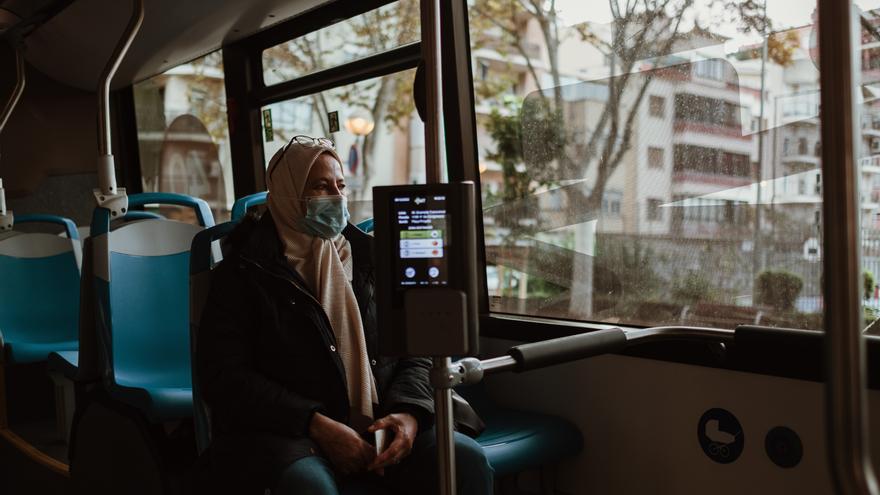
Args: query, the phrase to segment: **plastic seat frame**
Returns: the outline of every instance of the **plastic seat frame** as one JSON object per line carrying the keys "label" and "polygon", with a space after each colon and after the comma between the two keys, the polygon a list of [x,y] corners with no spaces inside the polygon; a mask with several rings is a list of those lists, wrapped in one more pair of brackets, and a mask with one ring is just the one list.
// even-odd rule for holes
{"label": "plastic seat frame", "polygon": [[[145,308],[135,299],[144,294],[142,286],[130,286],[131,292],[137,292],[139,296],[114,289],[115,284],[132,284],[131,276],[125,276],[115,283],[110,277],[120,257],[111,253],[108,243],[111,215],[109,210],[98,207],[94,211],[91,227],[94,250],[95,274],[89,274],[93,279],[97,305],[97,346],[98,366],[104,387],[111,397],[139,409],[152,423],[191,417],[191,394],[189,349],[181,350],[166,342],[164,349],[160,338],[150,339],[138,332],[163,332],[173,341],[187,346],[189,321],[176,321],[173,309],[181,305],[186,320],[189,314],[188,287],[158,286],[150,295],[162,304],[163,308]],[[129,208],[151,204],[175,205],[193,208],[201,227],[209,228],[213,226],[213,216],[207,203],[200,199],[173,193],[144,193],[129,195]],[[164,256],[174,262],[159,265],[164,272],[163,281],[178,276],[179,265],[188,266],[190,252],[187,250]],[[158,261],[149,261],[150,255],[128,257],[125,268],[136,274],[156,273]],[[153,328],[114,328],[114,321],[127,321],[126,325],[134,327],[132,316],[151,315],[161,322]],[[112,305],[113,297],[126,303]],[[181,277],[186,278],[186,268]]]}

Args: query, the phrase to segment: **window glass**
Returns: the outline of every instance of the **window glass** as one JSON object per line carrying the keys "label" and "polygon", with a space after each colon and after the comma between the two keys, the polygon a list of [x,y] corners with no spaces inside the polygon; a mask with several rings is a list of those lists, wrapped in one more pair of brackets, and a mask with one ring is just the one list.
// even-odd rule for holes
{"label": "window glass", "polygon": [[[143,190],[147,192],[170,192],[186,194],[204,199],[210,204],[216,222],[227,221],[234,198],[222,59],[222,54],[218,51],[177,67],[133,86]],[[160,212],[168,217],[195,222],[195,213],[189,208],[162,207]]]}
{"label": "window glass", "polygon": [[[742,323],[816,329],[822,325],[821,196],[819,93],[814,1],[768,0],[762,3],[744,0],[649,1],[563,0],[547,2],[476,0],[469,2],[475,101],[483,198],[488,284],[492,311],[636,325],[682,324],[730,328]],[[880,182],[874,154],[880,153],[874,119],[864,118],[865,188]],[[866,227],[876,225],[880,205],[871,202],[880,192],[865,190]],[[871,52],[864,52],[867,76],[876,72]],[[875,273],[880,273],[880,256],[874,269],[867,250],[863,262]],[[864,13],[878,6],[858,1]],[[880,45],[872,37],[868,49]]]}
{"label": "window glass", "polygon": [[[861,44],[854,56],[856,63],[861,62],[861,96],[859,108],[860,129],[856,129],[862,138],[857,141],[854,156],[858,157],[856,164],[860,172],[860,200],[862,248],[861,257],[864,292],[864,312],[866,333],[880,336],[880,297],[876,277],[880,275],[880,181],[880,101],[880,6],[880,0],[858,0],[854,9],[860,18],[856,20],[861,24]],[[803,190],[807,195],[821,190],[820,174],[806,173],[803,178]],[[806,141],[804,155],[821,156],[821,142],[817,139],[811,140],[805,135]],[[811,249],[814,257],[821,254],[820,245],[804,246]]]}
{"label": "window glass", "polygon": [[412,96],[412,91],[415,69],[363,81],[307,96],[281,102],[263,107],[263,142],[265,162],[267,166],[273,155],[295,135],[322,136],[334,141],[336,150],[342,161],[352,219],[356,222],[372,217],[372,187],[378,185],[425,183],[424,125],[416,114]]}
{"label": "window glass", "polygon": [[330,26],[264,50],[262,56],[264,83],[271,85],[387,51],[420,40],[420,13],[418,0],[400,0]]}

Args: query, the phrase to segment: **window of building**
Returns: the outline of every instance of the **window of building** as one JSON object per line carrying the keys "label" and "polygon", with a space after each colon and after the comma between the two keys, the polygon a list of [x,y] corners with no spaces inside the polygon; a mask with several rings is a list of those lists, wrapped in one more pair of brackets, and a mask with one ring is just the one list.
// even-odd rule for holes
{"label": "window of building", "polygon": [[[174,192],[201,198],[208,202],[217,222],[228,220],[234,197],[227,117],[222,56],[219,51],[173,68],[133,86],[143,191],[148,192]],[[195,213],[189,209],[163,206],[161,213],[167,217],[195,222]]]}
{"label": "window of building", "polygon": [[653,168],[663,168],[665,161],[665,149],[658,147],[648,147],[648,165]]}
{"label": "window of building", "polygon": [[709,60],[698,61],[693,64],[694,69],[694,73],[698,78],[720,81],[724,80],[724,74],[725,62],[718,59],[711,59]]}
{"label": "window of building", "polygon": [[418,0],[399,0],[324,28],[264,50],[262,56],[264,81],[268,85],[272,85],[397,48],[420,40],[420,13]]}
{"label": "window of building", "polygon": [[602,207],[601,209],[603,216],[614,218],[619,217],[621,213],[621,207],[622,193],[615,191],[608,191],[604,196],[602,202]]}
{"label": "window of building", "polygon": [[660,96],[651,95],[649,101],[649,112],[651,116],[656,117],[663,118],[665,115],[665,98]]}

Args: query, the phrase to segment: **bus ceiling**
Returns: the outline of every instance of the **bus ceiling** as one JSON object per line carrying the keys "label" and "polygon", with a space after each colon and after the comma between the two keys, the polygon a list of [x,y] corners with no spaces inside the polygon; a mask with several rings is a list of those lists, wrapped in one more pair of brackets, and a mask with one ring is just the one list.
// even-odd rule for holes
{"label": "bus ceiling", "polygon": [[[114,79],[114,87],[121,87],[142,80],[262,30],[270,26],[327,2],[323,0],[208,0],[145,0],[146,16],[141,30]],[[114,0],[0,0],[0,38],[16,36],[25,37],[25,58],[30,65],[55,80],[80,89],[94,91],[99,83],[100,75],[130,15],[131,3]]]}

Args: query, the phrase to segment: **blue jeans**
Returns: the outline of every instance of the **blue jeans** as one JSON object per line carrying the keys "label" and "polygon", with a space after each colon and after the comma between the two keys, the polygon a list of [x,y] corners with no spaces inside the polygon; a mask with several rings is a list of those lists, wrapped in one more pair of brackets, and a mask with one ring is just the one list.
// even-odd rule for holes
{"label": "blue jeans", "polygon": [[[385,476],[370,474],[341,478],[336,476],[329,461],[320,456],[310,456],[296,461],[284,471],[273,495],[346,495],[415,494],[424,495],[437,493],[437,465],[435,432],[431,429],[420,434],[415,440],[411,454],[398,465],[386,468]],[[456,463],[458,493],[462,495],[491,495],[493,491],[493,470],[489,465],[481,446],[465,435],[455,433]]]}

